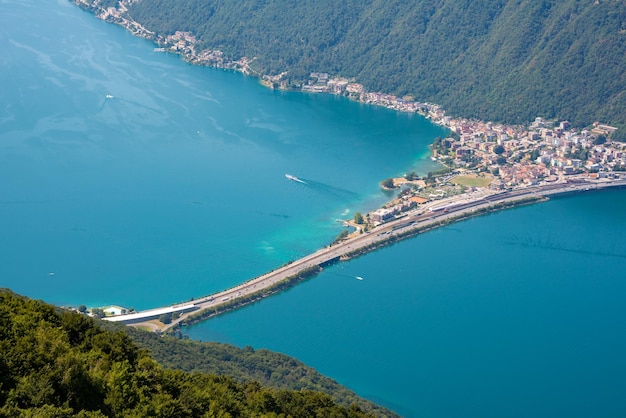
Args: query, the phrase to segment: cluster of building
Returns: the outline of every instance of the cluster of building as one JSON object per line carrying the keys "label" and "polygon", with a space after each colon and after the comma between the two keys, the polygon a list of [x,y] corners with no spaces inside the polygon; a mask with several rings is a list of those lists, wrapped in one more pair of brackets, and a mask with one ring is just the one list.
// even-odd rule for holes
{"label": "cluster of building", "polygon": [[626,171],[626,144],[608,141],[606,137],[616,130],[616,128],[596,123],[592,129],[572,130],[568,121],[563,121],[557,124],[538,118],[527,127],[515,127],[482,122],[477,122],[443,116],[432,120],[449,128],[454,134],[432,147],[436,158],[455,167],[466,167],[481,171],[489,171],[498,178],[492,185],[493,188],[507,188],[538,184],[541,181],[557,181],[565,176],[585,173],[593,177],[607,177],[614,176],[614,171]]}
{"label": "cluster of building", "polygon": [[155,50],[173,52],[179,54],[192,64],[205,65],[220,68],[225,68],[238,70],[248,74],[253,72],[249,65],[253,61],[245,57],[235,61],[227,60],[222,50],[214,50],[206,49],[198,51],[196,47],[198,43],[197,39],[190,32],[176,31],[173,35],[169,35],[164,38],[159,38],[155,41],[161,46]]}
{"label": "cluster of building", "polygon": [[[417,102],[411,97],[401,97],[375,92],[367,92],[362,84],[356,83],[354,79],[332,77],[327,73],[313,72],[302,86],[302,91],[345,95],[360,102],[382,106],[399,111],[420,113],[433,121],[450,129],[453,135],[433,145],[433,156],[449,168],[464,168],[493,173],[496,178],[491,187],[495,189],[521,187],[544,181],[555,181],[566,176],[584,173],[596,177],[612,176],[615,171],[626,171],[626,144],[606,141],[617,128],[597,123],[591,128],[578,131],[572,130],[568,121],[563,121],[557,124],[538,118],[529,127],[500,125],[486,122],[450,118],[438,105]],[[118,9],[113,7],[98,9],[98,17],[124,26],[136,35],[151,39],[159,44],[159,50],[177,52],[193,63],[237,70],[247,73],[256,73],[249,67],[253,59],[242,58],[237,61],[228,61],[220,50],[197,50],[198,41],[190,32],[177,31],[163,39],[126,16],[127,6],[132,0],[121,1]],[[266,84],[279,88],[289,88],[283,73],[273,77],[256,74]],[[88,8],[93,7],[89,0],[74,0]]]}
{"label": "cluster of building", "polygon": [[[462,172],[488,173],[495,178],[488,187],[493,190],[503,190],[530,186],[545,182],[561,181],[570,176],[581,175],[591,178],[616,177],[618,171],[626,171],[626,144],[609,141],[610,136],[617,128],[598,123],[587,129],[573,130],[568,121],[554,122],[538,117],[530,126],[511,126],[471,120],[450,118],[438,105],[417,102],[411,97],[399,97],[387,94],[367,92],[363,86],[352,79],[332,78],[326,73],[310,73],[309,81],[302,86],[302,91],[345,95],[360,102],[382,106],[399,111],[420,113],[440,125],[447,127],[452,132],[449,137],[436,141],[433,145],[433,159],[437,159],[454,173]],[[426,199],[419,194],[419,187],[414,191],[369,214],[369,222],[383,223],[412,208],[433,199]],[[439,184],[446,183],[452,176],[447,174],[434,180]]]}
{"label": "cluster of building", "polygon": [[421,204],[428,202],[430,200],[414,195],[408,195],[403,198],[398,198],[385,207],[377,210],[369,214],[369,221],[376,224],[383,223],[394,218],[399,214],[411,210]]}
{"label": "cluster of building", "polygon": [[95,1],[91,0],[74,0],[75,3],[88,10],[93,10],[96,16],[101,19],[124,27],[132,33],[133,35],[148,39],[153,39],[155,35],[154,32],[150,31],[134,20],[126,18],[125,16],[128,10],[128,6],[133,0],[120,1],[118,5],[119,8],[111,7],[102,8],[97,5]]}
{"label": "cluster of building", "polygon": [[[450,118],[438,105],[416,102],[410,97],[399,97],[387,94],[367,92],[362,85],[346,78],[332,78],[326,73],[310,73],[309,81],[303,85],[302,91],[342,94],[364,103],[378,105],[400,111],[421,113],[433,121],[450,129],[453,134],[433,147],[433,156],[451,168],[465,168],[491,172],[497,178],[490,187],[497,189],[520,187],[536,184],[541,181],[555,181],[569,175],[587,173],[594,177],[612,176],[613,172],[626,170],[626,144],[606,141],[606,137],[617,129],[611,126],[595,123],[591,129],[572,130],[568,121],[557,123],[538,118],[527,127],[502,125],[485,122]],[[381,212],[380,217],[390,216]]]}
{"label": "cluster of building", "polygon": [[91,0],[73,0],[79,5],[95,12],[97,17],[104,20],[124,27],[134,35],[154,41],[159,45],[154,51],[178,53],[190,63],[215,67],[232,69],[248,73],[254,73],[249,64],[253,61],[245,57],[235,61],[227,59],[221,50],[198,49],[198,40],[189,31],[176,31],[173,35],[161,36],[149,30],[128,16],[128,7],[134,0],[123,0],[118,3],[118,8],[114,7],[99,8],[94,5]]}
{"label": "cluster of building", "polygon": [[302,85],[302,91],[307,92],[327,93],[345,95],[360,102],[374,105],[383,106],[392,109],[405,112],[415,112],[420,113],[438,118],[443,117],[445,113],[439,106],[427,103],[423,103],[414,101],[413,97],[408,96],[400,98],[394,95],[377,92],[367,92],[362,84],[356,83],[354,79],[350,79],[339,77],[331,78],[328,73],[311,72],[308,81]]}

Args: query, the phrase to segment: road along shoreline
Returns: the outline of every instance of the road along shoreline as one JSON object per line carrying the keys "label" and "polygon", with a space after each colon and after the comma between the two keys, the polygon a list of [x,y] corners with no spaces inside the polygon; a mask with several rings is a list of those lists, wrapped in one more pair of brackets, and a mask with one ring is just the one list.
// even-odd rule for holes
{"label": "road along shoreline", "polygon": [[[129,325],[148,328],[160,332],[179,330],[182,325],[188,326],[259,301],[267,297],[290,288],[303,281],[313,277],[329,265],[354,258],[393,244],[401,240],[456,222],[501,210],[545,201],[554,196],[612,188],[626,189],[626,179],[613,179],[613,180],[569,182],[528,187],[500,193],[428,209],[415,210],[398,218],[382,224],[365,233],[354,236],[341,242],[332,244],[302,258],[287,263],[279,268],[234,287],[217,293],[176,305],[148,310],[131,314],[106,317],[105,320],[123,323]],[[177,316],[169,324],[164,324],[156,319],[166,311]]]}

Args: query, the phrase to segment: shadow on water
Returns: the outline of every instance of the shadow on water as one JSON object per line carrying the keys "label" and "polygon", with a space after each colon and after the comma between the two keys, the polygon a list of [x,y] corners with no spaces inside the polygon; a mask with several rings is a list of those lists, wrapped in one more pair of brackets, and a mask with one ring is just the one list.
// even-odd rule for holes
{"label": "shadow on water", "polygon": [[534,249],[546,250],[567,252],[582,255],[608,257],[622,258],[626,260],[626,255],[618,252],[614,252],[582,249],[578,248],[569,248],[565,245],[552,239],[546,239],[527,237],[522,237],[512,236],[510,237],[506,237],[503,241],[504,244],[508,245]]}
{"label": "shadow on water", "polygon": [[259,215],[275,217],[276,218],[286,219],[290,218],[290,215],[281,213],[270,213],[256,210],[253,212]]}

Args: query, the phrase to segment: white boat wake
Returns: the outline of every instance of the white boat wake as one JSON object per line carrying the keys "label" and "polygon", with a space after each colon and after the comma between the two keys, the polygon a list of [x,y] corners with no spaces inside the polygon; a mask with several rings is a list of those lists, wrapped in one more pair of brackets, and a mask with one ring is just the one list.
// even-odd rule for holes
{"label": "white boat wake", "polygon": [[285,174],[285,177],[290,180],[298,182],[303,184],[307,184],[306,182],[302,180],[297,177],[290,174]]}

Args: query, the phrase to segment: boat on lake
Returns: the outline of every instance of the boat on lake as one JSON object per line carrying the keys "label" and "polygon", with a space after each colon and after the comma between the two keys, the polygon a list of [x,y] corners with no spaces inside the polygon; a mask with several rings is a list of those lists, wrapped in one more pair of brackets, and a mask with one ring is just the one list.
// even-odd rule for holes
{"label": "boat on lake", "polygon": [[290,180],[298,182],[305,184],[306,184],[305,182],[297,177],[290,174],[285,174],[285,177]]}

